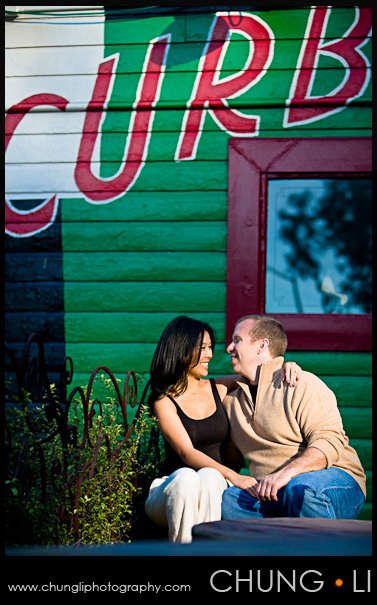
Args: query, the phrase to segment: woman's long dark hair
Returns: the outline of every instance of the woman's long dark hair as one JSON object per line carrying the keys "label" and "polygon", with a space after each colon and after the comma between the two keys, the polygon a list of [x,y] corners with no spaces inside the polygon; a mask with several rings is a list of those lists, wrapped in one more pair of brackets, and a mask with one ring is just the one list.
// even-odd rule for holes
{"label": "woman's long dark hair", "polygon": [[205,330],[209,333],[213,351],[215,346],[215,339],[213,331],[208,323],[185,316],[178,316],[167,325],[162,334],[158,343],[151,363],[150,374],[150,380],[151,392],[148,400],[150,404],[167,392],[177,395],[183,394],[187,387],[187,376],[188,370],[199,362]]}

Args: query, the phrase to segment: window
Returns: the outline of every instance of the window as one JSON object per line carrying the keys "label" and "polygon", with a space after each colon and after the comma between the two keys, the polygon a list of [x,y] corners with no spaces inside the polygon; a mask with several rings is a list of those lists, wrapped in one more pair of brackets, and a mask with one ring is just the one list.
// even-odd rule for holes
{"label": "window", "polygon": [[290,349],[305,350],[371,350],[371,140],[367,138],[330,138],[296,139],[231,139],[229,146],[229,186],[227,276],[227,342],[230,341],[235,321],[243,315],[254,313],[270,313],[282,322],[287,331]]}

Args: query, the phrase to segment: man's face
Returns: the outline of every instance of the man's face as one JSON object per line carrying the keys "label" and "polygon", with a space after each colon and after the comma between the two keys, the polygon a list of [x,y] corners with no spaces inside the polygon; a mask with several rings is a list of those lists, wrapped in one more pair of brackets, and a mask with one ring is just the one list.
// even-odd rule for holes
{"label": "man's face", "polygon": [[236,325],[233,335],[232,343],[227,347],[227,351],[230,355],[234,372],[242,375],[252,380],[255,380],[256,371],[257,367],[261,364],[261,360],[258,354],[260,348],[261,340],[251,341],[249,332],[255,322],[255,319],[246,319]]}

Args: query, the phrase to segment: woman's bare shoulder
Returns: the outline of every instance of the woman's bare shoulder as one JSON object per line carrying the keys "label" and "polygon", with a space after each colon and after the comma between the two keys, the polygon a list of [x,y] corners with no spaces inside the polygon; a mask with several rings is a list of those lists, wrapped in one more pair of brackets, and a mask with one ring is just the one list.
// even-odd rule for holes
{"label": "woman's bare shoulder", "polygon": [[223,400],[227,394],[228,390],[228,387],[220,380],[215,379],[215,384],[221,400]]}
{"label": "woman's bare shoulder", "polygon": [[176,411],[176,408],[171,399],[167,395],[163,395],[153,403],[153,408],[155,413],[158,412],[156,413],[163,411]]}

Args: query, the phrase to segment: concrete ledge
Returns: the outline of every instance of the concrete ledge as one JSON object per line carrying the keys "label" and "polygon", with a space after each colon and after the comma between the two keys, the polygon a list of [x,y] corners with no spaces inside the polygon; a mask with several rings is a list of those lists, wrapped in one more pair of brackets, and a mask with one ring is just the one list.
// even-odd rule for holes
{"label": "concrete ledge", "polygon": [[372,556],[372,521],[355,520],[304,518],[272,518],[270,519],[260,519],[224,520],[196,525],[193,529],[193,541],[200,540],[238,542],[240,546],[246,543],[249,547],[249,553],[253,555],[288,556]]}
{"label": "concrete ledge", "polygon": [[263,519],[255,520],[221,521],[199,524],[193,528],[194,541],[190,544],[174,544],[161,540],[95,545],[63,546],[13,546],[5,549],[5,555],[9,557],[43,557],[110,556],[133,557],[156,556],[208,556],[212,557],[259,556],[372,556],[372,523],[368,521],[316,519]]}

